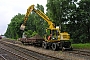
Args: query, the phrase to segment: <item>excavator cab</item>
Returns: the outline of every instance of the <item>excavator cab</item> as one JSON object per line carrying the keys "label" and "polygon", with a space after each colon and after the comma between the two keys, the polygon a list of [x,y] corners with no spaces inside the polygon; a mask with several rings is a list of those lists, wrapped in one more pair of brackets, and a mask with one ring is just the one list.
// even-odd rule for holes
{"label": "excavator cab", "polygon": [[58,40],[58,31],[56,30],[51,30],[52,36],[52,40]]}
{"label": "excavator cab", "polygon": [[55,28],[51,29],[46,29],[45,40],[42,45],[43,48],[48,49],[49,47],[53,49],[51,50],[55,50],[62,49],[62,51],[67,50],[72,50],[70,39],[70,35],[66,32],[60,33],[60,30],[58,29],[53,29]]}
{"label": "excavator cab", "polygon": [[46,29],[45,40],[49,42],[50,41],[51,42],[52,41],[53,42],[58,40],[58,37],[59,33],[57,29]]}

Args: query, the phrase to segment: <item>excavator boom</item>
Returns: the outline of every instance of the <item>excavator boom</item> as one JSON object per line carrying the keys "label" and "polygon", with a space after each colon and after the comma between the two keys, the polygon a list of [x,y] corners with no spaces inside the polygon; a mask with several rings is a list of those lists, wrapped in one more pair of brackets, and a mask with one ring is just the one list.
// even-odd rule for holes
{"label": "excavator boom", "polygon": [[24,18],[24,22],[21,26],[20,29],[23,30],[25,29],[26,20],[27,21],[29,16],[32,11],[33,11],[45,20],[48,24],[50,29],[53,28],[55,28],[54,22],[53,24],[50,19],[47,17],[49,16],[47,16],[40,10],[36,10],[34,7],[34,5],[31,5],[27,10],[26,14]]}

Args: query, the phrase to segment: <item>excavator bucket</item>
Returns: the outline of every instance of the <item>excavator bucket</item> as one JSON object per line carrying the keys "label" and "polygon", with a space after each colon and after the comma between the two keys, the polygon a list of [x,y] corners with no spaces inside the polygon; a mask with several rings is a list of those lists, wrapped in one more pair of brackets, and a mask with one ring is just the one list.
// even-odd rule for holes
{"label": "excavator bucket", "polygon": [[22,24],[20,28],[20,30],[24,30],[25,29],[25,25]]}

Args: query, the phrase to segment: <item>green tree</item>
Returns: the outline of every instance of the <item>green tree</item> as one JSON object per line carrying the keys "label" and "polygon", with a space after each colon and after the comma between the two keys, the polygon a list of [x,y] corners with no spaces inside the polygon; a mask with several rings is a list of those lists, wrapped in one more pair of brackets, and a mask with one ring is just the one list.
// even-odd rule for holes
{"label": "green tree", "polygon": [[27,38],[33,37],[32,36],[33,33],[32,30],[27,30],[29,31],[24,31],[25,35],[27,35]]}
{"label": "green tree", "polygon": [[90,0],[81,0],[79,4],[78,2],[79,8],[78,6],[79,11],[81,11],[79,15],[80,15],[80,20],[79,23],[80,21],[80,25],[81,31],[80,29],[81,35],[80,36],[81,42],[85,43],[86,42],[90,42]]}
{"label": "green tree", "polygon": [[13,38],[17,39],[17,38],[22,36],[22,31],[20,30],[20,26],[23,20],[24,15],[21,15],[19,12],[18,15],[14,16],[11,20],[10,24],[8,24],[8,27],[6,31],[5,36],[9,38]]}
{"label": "green tree", "polygon": [[90,24],[89,26],[90,20],[90,16],[89,18],[90,14],[88,13],[90,13],[89,9],[90,9],[89,5],[90,6],[89,2],[90,4],[90,1],[88,0],[82,0],[78,3],[78,7],[75,8],[77,9],[74,9],[72,13],[68,16],[68,21],[69,19],[67,27],[70,34],[71,34],[71,38],[72,38],[74,43],[83,43],[90,42],[89,37],[90,37],[89,33],[90,35],[90,26],[89,28]]}
{"label": "green tree", "polygon": [[48,0],[47,7],[47,9],[48,13],[47,11],[48,15],[54,23],[62,28],[62,31],[68,30],[62,26],[66,26],[65,25],[69,20],[68,19],[70,15],[76,8],[76,4],[74,3],[78,0]]}
{"label": "green tree", "polygon": [[[12,18],[10,24],[9,24],[6,32],[5,35],[6,36],[9,38],[15,38],[16,39],[22,37],[23,33],[23,32],[27,34],[27,37],[30,37],[36,35],[34,34],[38,34],[42,36],[43,36],[46,26],[45,22],[44,24],[45,21],[38,15],[34,12],[32,12],[28,18],[28,20],[26,22],[26,27],[24,31],[20,30],[20,27],[23,22],[24,22],[24,17],[25,15],[20,14],[20,13]],[[37,4],[37,9],[42,10],[40,11],[44,12],[44,7],[41,5]]]}

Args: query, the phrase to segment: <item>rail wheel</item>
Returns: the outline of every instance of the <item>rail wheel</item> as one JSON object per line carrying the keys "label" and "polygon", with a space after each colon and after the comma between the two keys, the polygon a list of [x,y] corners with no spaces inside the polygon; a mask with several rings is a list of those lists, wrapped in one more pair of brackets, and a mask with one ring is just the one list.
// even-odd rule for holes
{"label": "rail wheel", "polygon": [[48,47],[47,42],[43,42],[42,45],[43,48],[48,49]]}
{"label": "rail wheel", "polygon": [[56,51],[57,49],[58,51],[58,47],[56,43],[52,43],[52,50]]}

